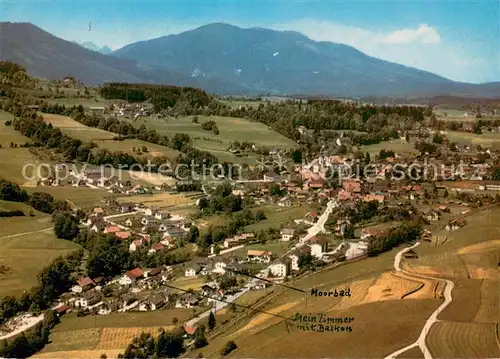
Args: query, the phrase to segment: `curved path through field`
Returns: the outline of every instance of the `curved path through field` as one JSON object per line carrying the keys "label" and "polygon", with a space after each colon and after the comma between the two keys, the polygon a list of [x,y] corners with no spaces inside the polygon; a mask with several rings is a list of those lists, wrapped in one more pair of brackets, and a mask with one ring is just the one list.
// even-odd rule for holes
{"label": "curved path through field", "polygon": [[432,355],[426,346],[426,337],[432,325],[438,321],[437,317],[452,301],[452,290],[455,284],[451,281],[446,279],[414,274],[401,269],[400,265],[403,254],[420,245],[419,241],[412,246],[404,249],[396,254],[394,262],[394,267],[397,272],[402,272],[407,275],[412,277],[437,280],[444,280],[446,283],[444,294],[445,300],[431,315],[427,320],[417,340],[413,343],[388,355],[385,359],[393,359],[406,351],[418,346],[424,355],[424,359],[432,359]]}
{"label": "curved path through field", "polygon": [[19,233],[11,235],[4,236],[0,237],[0,239],[6,238],[10,238],[22,236],[35,233],[49,231],[47,230],[52,230],[53,226],[50,227],[33,231]]}

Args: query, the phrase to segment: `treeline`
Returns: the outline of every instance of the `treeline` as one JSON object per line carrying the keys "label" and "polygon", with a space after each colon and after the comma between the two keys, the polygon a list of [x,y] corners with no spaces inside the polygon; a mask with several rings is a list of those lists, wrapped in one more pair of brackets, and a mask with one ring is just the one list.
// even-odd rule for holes
{"label": "treeline", "polygon": [[25,216],[24,212],[21,210],[12,210],[10,211],[0,211],[0,217],[14,217]]}
{"label": "treeline", "polygon": [[35,192],[30,195],[23,189],[21,189],[18,185],[5,180],[0,179],[0,200],[25,203],[31,206],[38,211],[50,214],[56,211],[64,212],[69,210],[69,207],[66,201],[57,200],[50,194],[42,192]]}
{"label": "treeline", "polygon": [[78,122],[86,126],[100,129],[120,135],[120,139],[136,139],[147,142],[164,146],[169,146],[169,140],[168,136],[160,135],[154,130],[147,130],[144,124],[137,128],[130,123],[111,117],[105,117],[99,114],[85,114],[83,106],[79,105],[80,106],[65,107],[64,105],[44,103],[40,107],[40,112],[69,116]]}
{"label": "treeline", "polygon": [[128,244],[112,235],[83,230],[72,240],[76,243],[80,244],[88,253],[85,263],[85,267],[89,276],[111,278],[136,267],[154,268],[163,265],[172,265],[188,261],[192,258],[193,253],[189,251],[162,251],[149,255],[147,246],[142,246],[134,252],[130,253]]}
{"label": "treeline", "polygon": [[196,109],[208,106],[214,99],[204,91],[199,89],[188,87],[169,86],[161,85],[135,84],[119,83],[109,83],[100,88],[100,95],[106,99],[117,99],[132,102],[142,102],[148,100],[152,103],[156,112],[166,109],[175,107],[181,104]]}
{"label": "treeline", "polygon": [[47,310],[44,314],[44,320],[29,330],[25,334],[24,332],[14,337],[14,339],[4,340],[0,343],[0,357],[5,358],[28,358],[40,351],[49,341],[49,336],[50,330],[60,321],[53,310]]}
{"label": "treeline", "polygon": [[184,330],[179,327],[172,331],[166,331],[162,328],[159,329],[159,333],[156,337],[149,333],[142,332],[139,336],[135,337],[127,347],[124,353],[118,355],[118,358],[135,359],[162,358],[176,358],[185,352],[184,341]]}
{"label": "treeline", "polygon": [[59,257],[53,260],[50,265],[43,269],[37,276],[38,285],[22,295],[19,299],[11,296],[8,296],[0,300],[0,324],[4,323],[9,319],[22,312],[29,311],[33,313],[38,313],[43,310],[48,309],[59,296],[69,290],[73,284],[75,279],[71,275],[79,269],[84,254],[83,250],[77,250],[64,257]]}
{"label": "treeline", "polygon": [[389,230],[387,235],[376,237],[371,237],[368,242],[367,252],[369,256],[375,256],[379,254],[390,250],[395,247],[399,246],[401,244],[417,240],[419,238],[422,228],[420,221],[407,222],[398,227],[392,228]]}

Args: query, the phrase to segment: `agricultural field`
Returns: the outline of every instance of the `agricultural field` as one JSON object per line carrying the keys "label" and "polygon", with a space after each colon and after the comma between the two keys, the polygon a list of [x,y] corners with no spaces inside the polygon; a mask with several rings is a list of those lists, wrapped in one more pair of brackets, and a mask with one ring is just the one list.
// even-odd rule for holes
{"label": "agricultural field", "polygon": [[496,358],[500,357],[500,349],[497,341],[496,324],[464,323],[443,321],[437,323],[431,327],[429,335],[427,339],[427,345],[433,357],[444,358]]}
{"label": "agricultural field", "polygon": [[[4,209],[20,209],[27,213],[25,217],[0,218],[0,263],[8,268],[6,272],[0,274],[0,297],[7,295],[19,295],[37,284],[37,274],[56,257],[67,254],[80,247],[72,242],[56,238],[53,233],[51,220],[50,216],[39,212],[26,205],[1,201],[0,206]],[[33,211],[34,217],[28,216],[29,210]]]}
{"label": "agricultural field", "polygon": [[11,148],[11,142],[20,145],[29,142],[28,138],[22,135],[11,126],[5,126],[5,122],[13,119],[13,115],[0,110],[0,177],[18,184],[21,185],[31,186],[36,184],[37,182],[29,179],[35,175],[30,167],[26,171],[26,178],[23,174],[23,168],[25,164],[36,164],[40,163],[39,158],[30,152],[29,148]]}
{"label": "agricultural field", "polygon": [[440,277],[446,277],[452,280],[455,284],[452,294],[453,300],[438,316],[440,322],[433,325],[427,338],[428,347],[434,357],[463,358],[476,357],[474,358],[498,357],[500,353],[495,331],[499,323],[499,293],[498,289],[500,274],[498,266],[500,255],[500,230],[497,224],[500,219],[500,208],[495,208],[476,212],[466,218],[469,224],[462,228],[452,232],[447,232],[448,239],[443,244],[429,243],[423,243],[416,250],[419,255],[418,259],[405,260],[404,266],[410,271]]}
{"label": "agricultural field", "polygon": [[188,205],[194,205],[196,201],[195,199],[187,197],[181,193],[159,193],[157,194],[153,194],[135,195],[123,197],[123,201],[143,204],[147,206],[150,206],[162,208],[168,208],[173,206]]}
{"label": "agricultural field", "polygon": [[[230,143],[236,141],[246,141],[255,143],[258,146],[273,148],[292,148],[296,146],[295,142],[285,137],[270,129],[262,123],[254,122],[239,118],[235,118],[214,116],[198,116],[198,123],[193,123],[193,117],[189,117],[160,119],[148,117],[142,117],[134,122],[130,120],[134,125],[140,127],[143,123],[149,129],[155,129],[158,133],[167,135],[171,137],[178,133],[187,133],[194,141],[196,149],[209,151],[222,161],[230,161],[236,163],[247,163],[251,164],[255,163],[256,156],[252,154],[247,157],[238,157],[227,151]],[[219,135],[215,135],[212,131],[203,130],[201,126],[205,121],[215,121],[219,130]]]}
{"label": "agricultural field", "polygon": [[147,157],[152,158],[160,156],[166,156],[173,159],[179,154],[179,152],[164,146],[154,144],[134,139],[128,139],[121,141],[116,141],[112,139],[118,135],[113,133],[96,128],[86,126],[78,122],[67,116],[63,116],[50,114],[43,114],[44,120],[61,129],[61,131],[69,136],[88,142],[92,141],[96,143],[99,148],[106,149],[112,151],[122,151],[134,155],[133,148],[141,148],[145,145],[148,149]]}
{"label": "agricultural field", "polygon": [[361,146],[361,151],[365,152],[369,152],[372,156],[379,153],[382,149],[387,150],[391,150],[396,153],[405,154],[418,154],[418,150],[416,150],[413,143],[409,143],[405,141],[398,139],[388,141],[384,141],[376,144]]}
{"label": "agricultural field", "polygon": [[[173,321],[176,317],[180,325],[195,315],[192,309],[168,309],[152,312],[136,312],[114,313],[103,315],[78,317],[73,313],[64,316],[61,322],[52,330],[50,338],[51,342],[42,351],[38,357],[55,358],[70,358],[70,354],[78,354],[82,351],[105,353],[116,355],[124,350],[134,337],[143,332],[157,333],[160,328],[170,330],[174,328]],[[81,358],[87,358],[84,354]],[[198,309],[197,313],[202,310]]]}
{"label": "agricultural field", "polygon": [[272,227],[278,228],[282,225],[289,223],[293,223],[293,220],[303,218],[305,215],[313,210],[309,204],[302,204],[298,206],[286,207],[281,207],[277,205],[271,204],[273,205],[268,205],[260,206],[254,210],[262,210],[266,216],[266,219],[254,224],[245,227],[245,231],[256,231],[267,228]]}
{"label": "agricultural field", "polygon": [[51,194],[55,198],[59,200],[67,200],[84,210],[87,210],[102,204],[103,199],[111,196],[111,194],[102,189],[96,189],[88,187],[58,186],[60,187],[47,186],[45,187],[37,187],[27,188],[28,193],[39,192],[43,192]]}
{"label": "agricultural field", "polygon": [[477,134],[465,132],[457,131],[447,131],[446,134],[450,141],[462,144],[480,145],[484,147],[492,147],[497,144],[500,140],[500,133],[486,132],[482,134]]}

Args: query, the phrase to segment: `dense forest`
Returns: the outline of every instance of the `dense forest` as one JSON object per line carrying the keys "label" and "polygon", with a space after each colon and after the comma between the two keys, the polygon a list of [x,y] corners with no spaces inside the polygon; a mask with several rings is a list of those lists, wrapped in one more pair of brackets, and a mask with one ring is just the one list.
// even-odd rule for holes
{"label": "dense forest", "polygon": [[195,109],[205,107],[209,105],[213,98],[204,91],[196,88],[171,86],[139,84],[113,83],[109,83],[100,88],[100,95],[106,99],[117,99],[132,102],[142,102],[148,100],[153,104],[155,111],[159,111],[173,107],[180,103],[187,103]]}

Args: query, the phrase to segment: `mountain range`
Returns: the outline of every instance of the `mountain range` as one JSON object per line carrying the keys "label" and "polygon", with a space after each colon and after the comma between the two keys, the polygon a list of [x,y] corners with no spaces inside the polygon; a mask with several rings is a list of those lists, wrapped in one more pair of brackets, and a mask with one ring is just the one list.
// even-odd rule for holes
{"label": "mountain range", "polygon": [[277,31],[259,28],[244,29],[223,23],[210,24],[178,34],[130,44],[109,54],[100,53],[104,50],[90,43],[79,45],[56,37],[32,24],[1,22],[2,59],[15,62],[27,68],[31,75],[48,78],[60,78],[71,75],[88,84],[99,84],[112,81],[158,83],[198,87],[220,94],[247,95],[259,95],[264,94],[351,97],[382,96],[406,98],[445,95],[472,97],[500,97],[500,82],[481,84],[472,84],[456,82],[428,72],[371,57],[350,46],[337,43],[314,41],[299,33],[290,31]]}
{"label": "mountain range", "polygon": [[75,43],[80,45],[87,49],[98,52],[104,54],[111,54],[113,51],[109,46],[105,45],[101,47],[100,47],[92,42],[90,41],[79,43],[75,41],[74,40]]}

